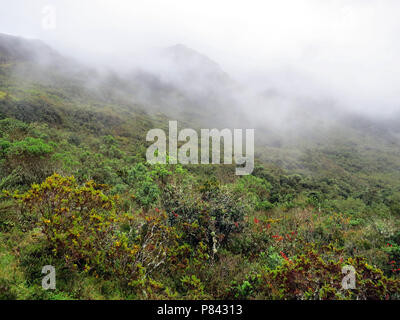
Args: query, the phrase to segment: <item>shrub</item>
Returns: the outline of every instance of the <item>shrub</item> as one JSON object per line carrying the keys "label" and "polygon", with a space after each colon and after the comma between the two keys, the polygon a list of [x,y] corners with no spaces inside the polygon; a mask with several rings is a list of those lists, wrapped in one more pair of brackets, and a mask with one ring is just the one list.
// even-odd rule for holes
{"label": "shrub", "polygon": [[165,189],[162,196],[163,205],[169,215],[172,225],[176,224],[179,220],[187,224],[193,224],[198,226],[195,233],[187,234],[187,241],[194,245],[202,241],[207,242],[211,251],[215,254],[218,246],[227,244],[232,234],[237,233],[243,228],[243,222],[245,209],[235,194],[228,189],[219,186],[208,181],[201,186],[189,189],[189,186],[184,183],[177,183],[169,184]]}
{"label": "shrub", "polygon": [[1,151],[4,161],[2,165],[3,170],[7,178],[2,180],[2,187],[11,187],[20,184],[27,185],[40,180],[44,179],[47,175],[51,174],[51,170],[52,166],[49,160],[54,148],[50,145],[46,143],[41,139],[37,138],[27,137],[25,139],[11,143],[3,139],[0,142]]}
{"label": "shrub", "polygon": [[[275,269],[268,269],[262,274],[249,278],[249,281],[256,287],[255,292],[259,292],[263,298],[274,299],[355,299],[359,300],[374,299],[394,299],[398,298],[398,292],[400,288],[400,281],[395,279],[388,278],[383,275],[382,271],[370,265],[362,257],[349,258],[346,260],[338,259],[339,251],[332,247],[326,247],[325,251],[318,252],[310,248],[303,254],[290,259],[285,255],[285,263]],[[356,289],[342,289],[342,282],[343,278],[342,269],[343,265],[349,265],[354,267],[356,271]]]}
{"label": "shrub", "polygon": [[151,176],[151,174],[145,165],[140,162],[127,172],[127,184],[133,188],[135,196],[135,201],[137,201],[139,205],[141,205],[148,209],[155,206],[160,193],[158,186]]}
{"label": "shrub", "polygon": [[242,177],[238,179],[234,187],[234,191],[244,199],[245,203],[249,205],[251,209],[260,210],[270,210],[273,206],[269,201],[270,191],[272,186],[269,182],[261,178],[252,175],[248,175]]}
{"label": "shrub", "polygon": [[[120,279],[133,284],[141,274],[148,275],[165,262],[169,248],[174,238],[172,230],[165,223],[166,215],[146,216],[140,222],[131,215],[118,213],[116,203],[118,197],[109,197],[103,193],[105,185],[98,185],[91,181],[79,187],[73,177],[65,178],[55,174],[41,184],[34,184],[31,190],[23,194],[14,193],[14,197],[18,202],[18,212],[22,225],[27,229],[37,226],[45,236],[54,254],[62,258],[71,270],[79,270],[91,273],[96,276],[110,277],[116,276]],[[122,231],[125,225],[126,232]]]}

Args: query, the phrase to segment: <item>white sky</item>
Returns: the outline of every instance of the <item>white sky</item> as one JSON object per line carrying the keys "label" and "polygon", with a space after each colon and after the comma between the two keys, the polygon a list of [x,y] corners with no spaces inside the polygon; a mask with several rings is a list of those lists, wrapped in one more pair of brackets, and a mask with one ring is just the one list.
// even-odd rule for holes
{"label": "white sky", "polygon": [[[91,60],[109,57],[125,59],[130,55],[154,47],[162,47],[182,43],[208,56],[220,64],[223,69],[238,78],[263,79],[264,75],[275,75],[276,83],[282,89],[306,94],[331,95],[350,107],[378,111],[400,110],[399,86],[400,82],[400,1],[380,0],[266,0],[262,1],[208,0],[53,0],[0,0],[0,32],[41,39],[63,52]],[[52,4],[57,10],[56,28],[51,30],[42,29],[42,8]]]}

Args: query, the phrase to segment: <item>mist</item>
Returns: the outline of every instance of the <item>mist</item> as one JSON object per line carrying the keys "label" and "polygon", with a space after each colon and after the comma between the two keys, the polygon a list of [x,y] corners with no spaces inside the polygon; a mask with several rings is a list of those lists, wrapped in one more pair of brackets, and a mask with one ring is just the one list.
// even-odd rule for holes
{"label": "mist", "polygon": [[[398,40],[400,4],[396,1],[319,1],[313,0],[285,1],[164,1],[160,0],[140,1],[93,1],[61,0],[55,1],[1,0],[2,7],[7,9],[0,12],[0,32],[43,41],[63,55],[76,59],[86,66],[111,70],[128,79],[135,73],[135,83],[139,86],[141,80],[150,81],[150,74],[155,76],[150,87],[159,81],[158,86],[167,84],[179,89],[190,99],[177,99],[176,95],[160,96],[158,103],[177,107],[183,113],[185,103],[195,104],[210,112],[218,106],[220,117],[233,124],[243,124],[245,119],[254,126],[263,126],[267,123],[276,129],[306,127],[304,121],[312,121],[310,115],[317,117],[317,122],[348,114],[360,114],[372,119],[393,117],[399,110],[400,63],[397,58],[400,53]],[[154,100],[154,90],[146,88],[135,96],[139,103],[151,105]],[[51,10],[55,10],[54,25],[45,25]],[[185,52],[185,57],[176,56],[176,51]]]}

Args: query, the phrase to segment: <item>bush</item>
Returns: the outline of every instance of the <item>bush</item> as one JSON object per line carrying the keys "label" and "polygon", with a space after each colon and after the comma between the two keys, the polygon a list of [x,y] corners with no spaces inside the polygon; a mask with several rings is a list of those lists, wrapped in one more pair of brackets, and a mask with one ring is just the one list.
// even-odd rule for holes
{"label": "bush", "polygon": [[[162,196],[163,205],[169,215],[172,225],[176,224],[179,220],[189,224],[194,224],[198,226],[197,233],[187,234],[187,241],[194,245],[202,241],[208,242],[209,247],[211,252],[216,253],[218,246],[227,244],[232,234],[237,233],[242,230],[245,209],[237,195],[226,188],[222,188],[216,184],[207,181],[202,185],[197,187],[193,187],[193,182],[188,181],[185,183],[179,183],[169,184],[165,189]],[[191,191],[186,183],[192,183]]]}
{"label": "bush", "polygon": [[[336,258],[341,253],[332,247],[326,247],[325,251],[318,252],[310,248],[303,254],[289,259],[286,255],[282,254],[286,260],[284,264],[274,269],[268,269],[261,274],[254,275],[248,278],[248,283],[253,287],[257,298],[276,299],[297,299],[301,300],[308,299],[328,299],[341,300],[354,299],[358,300],[397,299],[400,286],[400,280],[388,278],[383,275],[382,271],[370,265],[362,257],[349,258],[346,260]],[[343,278],[342,269],[343,265],[349,265],[354,267],[356,271],[356,289],[342,289],[342,282]]]}
{"label": "bush", "polygon": [[[139,223],[132,215],[118,213],[116,203],[118,197],[108,197],[103,192],[105,186],[96,184],[91,181],[79,187],[73,177],[65,178],[55,174],[40,185],[36,184],[26,193],[13,195],[18,202],[18,212],[22,225],[27,229],[37,226],[45,236],[54,254],[62,258],[71,270],[79,270],[91,273],[96,276],[111,277],[116,276],[125,281],[134,283],[141,274],[148,275],[166,261],[167,253],[174,237],[173,230],[165,225],[166,216],[160,215],[153,217],[147,216]],[[121,229],[125,225],[126,233]]]}
{"label": "bush", "polygon": [[25,139],[11,143],[3,139],[0,141],[1,153],[3,156],[2,170],[6,177],[1,183],[1,187],[11,187],[22,184],[23,185],[28,185],[34,182],[42,180],[51,173],[52,167],[50,163],[50,156],[53,152],[54,148],[39,138],[26,137]]}
{"label": "bush", "polygon": [[154,181],[149,171],[145,165],[140,162],[127,172],[127,184],[133,188],[135,196],[135,200],[138,204],[143,206],[147,209],[155,206],[160,192],[158,186]]}
{"label": "bush", "polygon": [[249,209],[258,210],[270,210],[273,206],[269,201],[271,186],[269,182],[261,178],[250,175],[242,177],[238,179],[234,187],[234,192],[243,199],[243,200],[249,207]]}

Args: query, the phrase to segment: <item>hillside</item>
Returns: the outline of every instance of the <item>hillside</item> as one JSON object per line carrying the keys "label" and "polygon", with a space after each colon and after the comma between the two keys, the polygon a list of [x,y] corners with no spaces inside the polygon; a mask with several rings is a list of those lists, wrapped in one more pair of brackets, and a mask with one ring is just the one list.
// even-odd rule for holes
{"label": "hillside", "polygon": [[[334,108],[326,115],[318,107],[326,101],[302,101],[300,109],[289,110],[291,117],[278,119],[261,118],[256,108],[241,109],[242,87],[209,58],[180,44],[164,50],[161,72],[135,68],[126,72],[97,70],[65,57],[41,42],[0,34],[0,187],[3,191],[0,204],[0,299],[398,299],[400,291],[399,267],[400,249],[400,149],[399,130],[400,118],[373,119],[354,113],[339,113]],[[180,128],[248,127],[254,124],[256,131],[256,168],[250,176],[235,177],[233,165],[149,165],[145,160],[147,131],[153,128],[167,129],[169,119],[178,120]],[[57,268],[57,289],[52,291],[41,290],[42,268],[47,264]],[[349,291],[341,287],[343,265],[352,265],[356,271],[357,288]],[[273,101],[273,94],[253,98],[269,106]]]}

